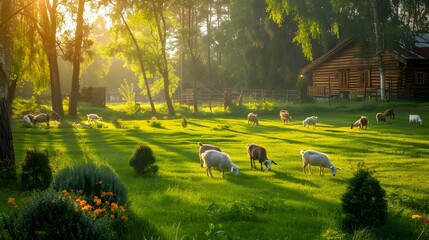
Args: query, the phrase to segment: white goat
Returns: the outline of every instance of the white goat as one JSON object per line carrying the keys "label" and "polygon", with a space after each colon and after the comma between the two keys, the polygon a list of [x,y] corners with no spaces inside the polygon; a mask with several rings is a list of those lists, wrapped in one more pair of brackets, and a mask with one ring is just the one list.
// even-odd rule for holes
{"label": "white goat", "polygon": [[[32,123],[32,119],[28,116],[30,115],[24,115],[23,120],[24,121],[28,123]],[[33,116],[32,118],[34,118]]]}
{"label": "white goat", "polygon": [[88,122],[89,124],[90,122],[91,121],[102,121],[102,117],[100,117],[96,114],[87,114]]}
{"label": "white goat", "polygon": [[280,114],[279,112],[280,118],[282,123],[286,123],[292,120],[292,118],[289,113],[288,110],[280,110]]}
{"label": "white goat", "polygon": [[259,120],[258,122],[257,114],[251,113],[249,113],[247,117],[248,123],[248,124],[252,123],[252,125],[259,125]]}
{"label": "white goat", "polygon": [[207,176],[213,177],[211,170],[212,167],[216,167],[220,169],[222,173],[222,178],[224,178],[224,172],[225,170],[229,170],[236,176],[238,176],[239,172],[239,168],[233,163],[228,154],[214,150],[207,150],[202,154],[202,158],[204,162],[204,166],[206,169]]}
{"label": "white goat", "polygon": [[336,175],[337,167],[334,166],[329,159],[329,158],[326,154],[312,150],[308,150],[304,151],[305,150],[300,150],[300,153],[302,157],[303,163],[303,171],[305,175],[306,173],[306,168],[308,164],[308,167],[311,174],[311,166],[318,166],[320,171],[319,173],[321,176],[324,175],[324,168],[328,168],[330,169],[333,176],[335,176]]}
{"label": "white goat", "polygon": [[305,126],[310,127],[308,126],[313,125],[313,129],[316,128],[316,125],[318,117],[316,116],[310,116],[312,117],[308,117],[302,122],[304,127],[307,127]]}
{"label": "white goat", "polygon": [[209,144],[204,144],[200,142],[198,143],[200,147],[199,149],[199,153],[200,163],[201,167],[205,167],[203,166],[202,153],[203,153],[208,150],[215,150],[221,152],[221,149],[219,147]]}
{"label": "white goat", "polygon": [[411,114],[410,116],[409,114],[409,123],[411,126],[415,126],[420,125],[420,127],[423,123],[423,122],[420,116],[415,114]]}

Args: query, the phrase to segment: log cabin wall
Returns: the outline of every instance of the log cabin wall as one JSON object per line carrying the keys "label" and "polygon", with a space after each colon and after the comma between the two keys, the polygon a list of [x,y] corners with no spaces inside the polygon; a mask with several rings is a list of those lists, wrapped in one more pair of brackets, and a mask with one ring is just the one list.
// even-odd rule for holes
{"label": "log cabin wall", "polygon": [[[330,89],[331,95],[338,95],[343,91],[356,91],[358,95],[373,93],[377,94],[380,90],[380,75],[379,66],[377,61],[373,54],[365,53],[356,43],[351,43],[336,53],[332,55],[313,69],[313,86],[324,87],[327,89],[330,84]],[[385,73],[385,86],[389,91],[392,96],[397,96],[399,89],[398,82],[403,74],[403,64],[391,54],[385,53],[383,57]]]}

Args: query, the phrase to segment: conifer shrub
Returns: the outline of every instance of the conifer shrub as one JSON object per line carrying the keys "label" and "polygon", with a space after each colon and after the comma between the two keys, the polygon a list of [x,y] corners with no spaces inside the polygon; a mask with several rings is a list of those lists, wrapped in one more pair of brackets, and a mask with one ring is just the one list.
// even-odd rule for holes
{"label": "conifer shrub", "polygon": [[372,172],[366,169],[359,169],[355,174],[348,184],[346,193],[342,197],[342,209],[346,216],[343,220],[343,227],[348,231],[379,225],[384,223],[386,219],[388,207],[387,203],[385,190],[381,186],[378,180],[372,176]]}
{"label": "conifer shrub", "polygon": [[110,167],[103,165],[97,166],[93,163],[87,163],[81,164],[75,166],[62,169],[54,177],[52,184],[53,189],[58,191],[66,190],[69,192],[79,192],[89,198],[98,197],[104,192],[110,192],[115,194],[111,196],[110,201],[122,205],[127,204],[128,199],[127,196],[127,190],[124,184],[120,180],[119,176]]}
{"label": "conifer shrub", "polygon": [[52,180],[52,170],[50,166],[48,150],[46,149],[42,152],[38,151],[35,149],[33,150],[27,149],[25,153],[25,157],[22,163],[21,186],[23,190],[32,190],[34,189],[43,190],[48,188]]}
{"label": "conifer shrub", "polygon": [[51,191],[37,192],[33,197],[30,203],[20,206],[20,211],[15,220],[13,235],[15,239],[116,239],[116,233],[111,230],[110,226],[111,222],[107,219],[96,219],[86,212],[78,209],[70,195],[64,195],[58,192]]}
{"label": "conifer shrub", "polygon": [[130,166],[134,168],[135,173],[139,176],[151,173],[157,173],[159,167],[155,165],[156,158],[154,157],[152,149],[147,145],[143,143],[140,143],[132,156],[129,161]]}

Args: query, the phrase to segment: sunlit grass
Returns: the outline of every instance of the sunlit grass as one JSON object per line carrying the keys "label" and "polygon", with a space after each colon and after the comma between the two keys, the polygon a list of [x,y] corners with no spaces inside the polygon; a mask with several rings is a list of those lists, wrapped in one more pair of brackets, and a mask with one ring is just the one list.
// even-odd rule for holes
{"label": "sunlit grass", "polygon": [[[129,221],[149,226],[144,228],[137,224],[133,225],[126,231],[124,239],[160,238],[165,239],[207,239],[206,232],[221,231],[233,239],[322,239],[324,234],[341,233],[341,197],[348,181],[353,175],[360,163],[375,171],[374,175],[389,194],[395,192],[420,199],[427,199],[429,194],[427,173],[429,169],[426,158],[429,154],[429,127],[413,128],[408,125],[407,114],[419,113],[424,121],[429,118],[429,104],[391,103],[384,104],[338,103],[330,108],[322,104],[289,105],[273,104],[233,110],[226,113],[219,107],[213,105],[211,113],[205,106],[195,115],[183,106],[176,116],[170,117],[161,105],[159,114],[155,118],[146,112],[128,116],[120,110],[121,105],[110,105],[104,109],[83,106],[80,110],[80,120],[85,122],[86,113],[96,113],[103,117],[103,128],[73,128],[66,120],[60,127],[42,128],[23,128],[18,124],[21,118],[14,116],[14,142],[18,167],[22,159],[26,147],[48,148],[51,155],[51,163],[58,168],[85,161],[85,153],[93,160],[107,163],[114,169],[128,189],[132,213]],[[230,155],[233,161],[240,169],[240,175],[236,177],[228,172],[223,180],[219,171],[213,171],[214,179],[207,177],[204,169],[199,166],[198,142],[215,144]],[[140,142],[148,144],[154,152],[159,171],[156,176],[136,177],[128,161]],[[328,169],[322,178],[317,167],[313,167],[313,174],[303,175],[300,149],[313,149],[327,153],[335,165],[341,168],[333,178]],[[410,236],[410,225],[406,220],[414,210],[390,204],[392,214],[387,225],[380,229],[394,233],[386,237],[394,240],[396,236]],[[278,162],[271,172],[252,169],[245,148],[247,143],[256,143],[266,147],[269,158]],[[388,124],[376,124],[375,113],[395,105],[397,117]],[[368,116],[370,123],[367,130],[350,129],[350,124],[362,115]],[[316,129],[302,127],[301,121],[311,115],[317,115],[319,119]],[[280,124],[278,109],[288,109],[294,119],[290,123]],[[258,113],[260,126],[247,125],[246,115],[248,111]],[[17,190],[1,189],[1,196],[15,195],[22,196]],[[213,202],[220,208],[219,212],[227,217],[218,216],[208,209]],[[121,119],[122,128],[115,128],[111,122],[113,115]],[[188,120],[187,129],[181,126],[181,116],[186,116]],[[161,128],[149,123],[159,121]],[[1,199],[0,207],[7,204]]]}

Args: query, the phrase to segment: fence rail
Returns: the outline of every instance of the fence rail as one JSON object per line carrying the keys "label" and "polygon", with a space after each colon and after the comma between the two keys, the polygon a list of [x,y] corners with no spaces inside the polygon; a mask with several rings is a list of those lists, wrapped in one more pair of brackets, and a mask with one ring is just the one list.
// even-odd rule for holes
{"label": "fence rail", "polygon": [[[290,103],[300,103],[300,90],[276,90],[254,89],[242,89],[240,90],[229,90],[222,92],[207,92],[201,91],[197,93],[197,99],[198,105],[220,106],[220,105],[224,106],[225,104],[234,103],[239,105],[243,104],[252,103],[258,103],[268,101],[272,101]],[[192,105],[194,100],[194,96],[193,92],[183,92],[183,93],[175,97],[174,100],[179,102],[182,104]]]}

